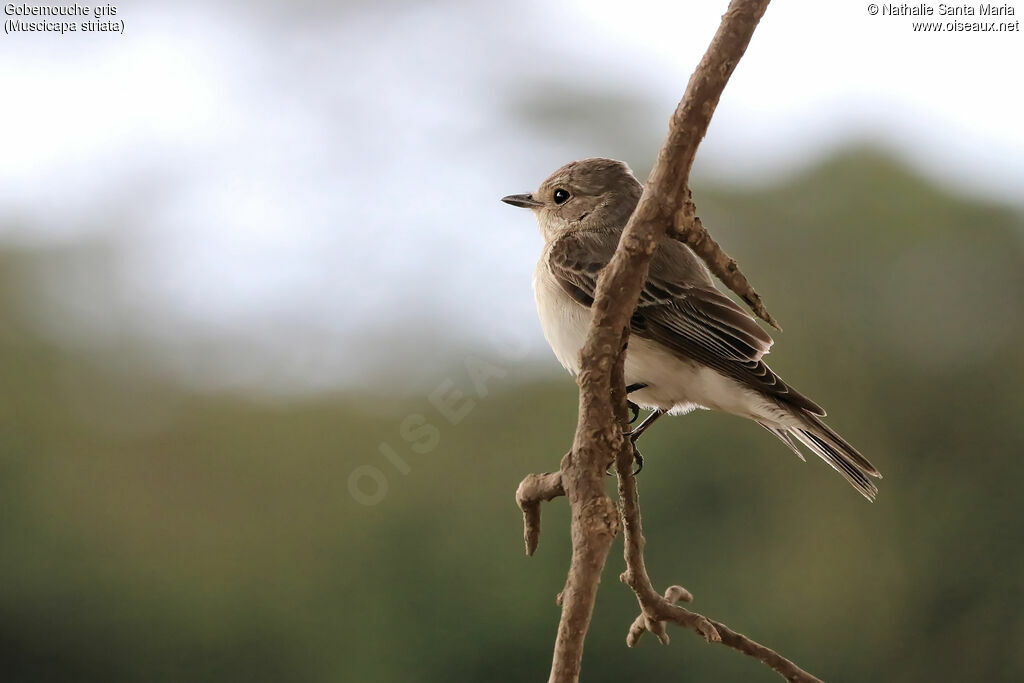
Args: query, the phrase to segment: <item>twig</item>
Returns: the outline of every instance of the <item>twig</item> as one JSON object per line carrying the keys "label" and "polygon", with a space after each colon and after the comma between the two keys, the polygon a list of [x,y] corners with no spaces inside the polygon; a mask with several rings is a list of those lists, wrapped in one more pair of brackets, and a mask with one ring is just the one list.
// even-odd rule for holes
{"label": "twig", "polygon": [[[665,629],[663,621],[653,621],[641,610],[641,614],[636,617],[627,634],[626,642],[628,647],[634,647],[644,633],[649,632],[655,634],[661,644],[669,644],[670,639]],[[692,594],[683,587],[675,585],[669,587],[664,594],[664,598],[668,603],[685,602],[691,602],[693,598]]]}
{"label": "twig", "polygon": [[662,644],[668,644],[669,638],[664,627],[667,621],[694,631],[710,642],[719,642],[764,663],[792,683],[822,683],[820,680],[773,650],[760,644],[720,623],[673,604],[679,601],[691,602],[693,598],[689,591],[679,586],[670,586],[662,597],[653,587],[646,569],[643,551],[645,545],[635,477],[632,472],[632,456],[617,458],[616,468],[619,482],[619,495],[623,521],[624,555],[627,568],[619,578],[633,589],[642,610],[629,629],[626,640],[628,646],[633,647],[645,631],[651,631]]}
{"label": "twig", "polygon": [[[672,621],[697,632],[709,642],[720,642],[720,636],[715,627],[707,618],[674,605],[677,600],[692,596],[679,586],[671,595],[679,594],[671,601],[668,590],[664,597],[655,590],[647,574],[643,551],[646,541],[643,535],[635,478],[632,473],[633,458],[631,452],[622,454],[617,459],[616,465],[624,538],[624,553],[627,569],[620,577],[635,593],[640,604],[645,627],[657,636],[661,642],[668,643],[663,621]],[[627,636],[627,644],[631,645]]]}
{"label": "twig", "polygon": [[725,284],[748,304],[756,315],[778,330],[782,330],[781,326],[765,307],[759,294],[755,291],[739,268],[738,264],[722,249],[706,230],[696,213],[696,209],[688,190],[683,209],[677,213],[668,234],[683,242],[702,258],[712,272]]}
{"label": "twig", "polygon": [[549,501],[556,497],[565,495],[561,472],[539,474],[531,474],[524,478],[516,491],[516,501],[523,513],[524,521],[524,538],[527,556],[532,556],[538,545],[541,527],[541,503]]}

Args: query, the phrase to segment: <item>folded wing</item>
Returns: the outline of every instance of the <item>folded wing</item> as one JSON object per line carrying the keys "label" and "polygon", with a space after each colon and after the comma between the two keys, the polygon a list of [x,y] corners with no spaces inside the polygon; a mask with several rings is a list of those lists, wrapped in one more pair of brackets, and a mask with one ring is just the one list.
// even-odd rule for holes
{"label": "folded wing", "polygon": [[[655,341],[683,358],[699,361],[742,384],[814,415],[824,415],[822,408],[789,386],[761,360],[773,343],[771,337],[737,304],[716,289],[691,252],[674,242],[665,242],[655,254],[636,310],[631,320],[631,333]],[[549,252],[548,265],[564,291],[582,305],[592,306],[598,275],[614,253],[618,239],[618,234],[577,233],[562,237],[553,244]]]}

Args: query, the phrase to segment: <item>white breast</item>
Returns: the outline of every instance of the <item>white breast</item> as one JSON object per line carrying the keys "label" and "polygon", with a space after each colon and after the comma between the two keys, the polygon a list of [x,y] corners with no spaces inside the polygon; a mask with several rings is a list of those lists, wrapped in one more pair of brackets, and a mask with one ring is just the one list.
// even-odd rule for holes
{"label": "white breast", "polygon": [[573,300],[558,284],[545,263],[547,257],[542,257],[535,270],[533,280],[533,286],[539,317],[544,335],[561,365],[574,375],[579,372],[579,353],[584,343],[591,319],[590,310]]}

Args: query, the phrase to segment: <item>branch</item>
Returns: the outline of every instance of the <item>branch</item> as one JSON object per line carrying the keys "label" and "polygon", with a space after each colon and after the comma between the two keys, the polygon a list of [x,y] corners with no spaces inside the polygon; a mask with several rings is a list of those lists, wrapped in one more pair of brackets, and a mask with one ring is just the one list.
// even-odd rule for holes
{"label": "branch", "polygon": [[[633,648],[645,632],[653,632],[661,644],[669,644],[670,639],[665,630],[665,622],[652,619],[642,611],[630,626],[626,640],[628,647]],[[689,602],[693,600],[692,594],[681,586],[673,585],[666,590],[664,598],[668,603],[673,604],[680,601]]]}
{"label": "branch", "polygon": [[818,681],[776,653],[718,623],[673,604],[693,597],[681,587],[673,586],[662,597],[653,588],[644,566],[642,529],[634,479],[631,472],[633,448],[620,431],[625,423],[626,403],[623,367],[630,317],[635,308],[658,240],[667,234],[686,243],[724,284],[746,301],[760,318],[779,328],[737,265],[711,238],[696,215],[688,184],[694,158],[725,86],[747,45],[770,0],[732,0],[708,49],[689,82],[681,102],[671,118],[668,137],[610,263],[601,272],[592,308],[593,318],[581,356],[579,417],[572,450],[563,458],[559,472],[525,477],[515,496],[524,516],[524,536],[527,554],[534,553],[540,536],[540,503],[565,494],[572,510],[572,559],[565,588],[560,595],[562,609],[549,683],[578,681],[584,642],[590,623],[598,585],[613,538],[619,531],[619,515],[603,488],[604,472],[615,462],[619,475],[627,570],[621,578],[635,590],[642,612],[630,629],[627,644],[632,645],[648,629],[666,643],[665,623],[670,621],[695,631],[711,642],[720,642],[759,659],[793,681]]}
{"label": "branch", "polygon": [[[667,224],[671,236],[684,242],[699,255],[714,274],[749,305],[757,315],[777,329],[781,329],[732,258],[728,256],[710,236],[697,216],[688,184],[689,176],[699,143],[703,139],[724,88],[746,48],[755,29],[770,0],[733,0],[723,16],[719,29],[689,82],[686,91],[671,120],[668,138],[648,181],[646,191],[630,223],[644,221],[656,232]],[[649,194],[661,201],[650,201],[651,208],[644,207]]]}
{"label": "branch", "polygon": [[694,631],[710,642],[718,642],[760,661],[793,683],[822,683],[821,681],[775,651],[732,630],[723,624],[675,605],[677,601],[691,602],[693,598],[689,591],[679,586],[670,586],[662,597],[656,592],[647,573],[643,551],[645,545],[635,477],[632,472],[632,456],[618,458],[616,463],[619,485],[619,494],[623,521],[624,553],[627,569],[619,578],[633,589],[641,608],[641,613],[630,627],[626,640],[628,646],[633,647],[645,631],[651,631],[662,644],[668,644],[669,638],[664,627],[667,621]]}
{"label": "branch", "polygon": [[[642,196],[623,233],[618,248],[599,280],[592,309],[593,318],[581,356],[579,420],[572,450],[562,463],[562,483],[571,506],[573,555],[565,591],[549,683],[578,681],[584,641],[589,626],[600,575],[618,525],[618,515],[603,489],[604,472],[627,447],[619,427],[626,411],[622,368],[629,319],[635,307],[659,238],[673,225],[694,226],[696,221],[686,221],[685,205],[689,198],[688,181],[696,150],[707,129],[720,96],[767,5],[769,0],[733,0],[670,122],[668,138],[651,173]],[[728,282],[717,260],[708,260],[709,250],[700,253],[711,269]]]}

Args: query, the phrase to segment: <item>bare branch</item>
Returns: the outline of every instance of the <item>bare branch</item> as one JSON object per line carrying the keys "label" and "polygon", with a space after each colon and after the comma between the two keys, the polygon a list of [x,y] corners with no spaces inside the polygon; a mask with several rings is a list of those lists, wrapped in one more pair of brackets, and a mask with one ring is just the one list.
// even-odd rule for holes
{"label": "bare branch", "polygon": [[[593,319],[581,356],[579,421],[571,454],[563,461],[562,482],[573,512],[572,525],[573,556],[563,599],[550,682],[576,681],[600,575],[618,525],[614,507],[603,491],[603,473],[625,447],[619,420],[625,413],[622,366],[629,319],[637,303],[658,238],[677,222],[674,217],[683,212],[689,196],[688,181],[692,163],[723,89],[768,4],[768,0],[733,0],[670,122],[668,138],[651,173],[638,206],[628,222],[614,256],[601,274],[592,308]],[[709,637],[714,629],[703,626]]]}
{"label": "bare branch", "polygon": [[678,600],[689,602],[693,599],[689,591],[679,586],[671,586],[662,597],[654,590],[646,569],[643,550],[645,544],[635,478],[632,472],[632,457],[620,456],[615,464],[619,480],[619,495],[623,521],[624,555],[627,568],[619,578],[632,588],[640,605],[641,612],[629,629],[626,640],[628,646],[633,647],[645,631],[653,633],[663,645],[670,641],[664,626],[668,621],[694,631],[710,642],[718,642],[761,661],[789,681],[796,683],[821,683],[821,681],[775,651],[704,616],[675,605]]}
{"label": "bare branch", "polygon": [[755,642],[744,635],[740,634],[717,622],[712,622],[721,636],[721,643],[757,659],[777,672],[787,680],[793,683],[823,683],[820,679],[805,671],[791,661],[783,657],[772,650]]}
{"label": "bare branch", "polygon": [[[619,495],[623,526],[626,571],[620,575],[620,580],[629,585],[636,595],[642,611],[643,626],[656,635],[662,643],[668,643],[668,637],[665,633],[664,622],[671,621],[696,632],[710,642],[720,642],[720,636],[712,622],[705,617],[674,605],[677,599],[692,598],[689,592],[680,587],[671,587],[664,597],[655,590],[647,573],[643,551],[646,541],[643,535],[636,483],[632,470],[633,459],[631,452],[620,454],[616,462]],[[668,599],[678,593],[676,599]]]}
{"label": "bare branch", "polygon": [[[736,264],[709,235],[697,216],[688,185],[690,172],[699,143],[703,139],[726,83],[731,76],[770,0],[732,0],[709,47],[690,80],[685,93],[671,120],[668,138],[648,181],[646,190],[633,220],[663,221],[669,226],[669,234],[690,246],[720,280],[747,303],[757,315],[777,329],[781,329]],[[660,200],[639,218],[649,193]]]}
{"label": "bare branch", "polygon": [[516,493],[516,501],[523,513],[524,521],[524,538],[527,556],[532,556],[538,545],[541,527],[541,503],[549,501],[556,497],[565,495],[561,472],[539,474],[529,474],[520,484]]}
{"label": "bare branch", "polygon": [[562,609],[549,683],[577,682],[585,638],[588,631],[599,581],[613,539],[619,530],[619,513],[604,492],[604,472],[614,463],[618,472],[627,569],[620,578],[636,592],[642,612],[630,629],[626,644],[632,646],[646,630],[667,644],[666,622],[675,623],[701,634],[708,642],[720,642],[762,661],[792,681],[809,682],[818,680],[775,652],[703,616],[673,604],[693,597],[679,585],[670,587],[663,597],[654,590],[644,565],[642,529],[635,480],[632,475],[633,447],[623,436],[626,408],[623,365],[631,315],[636,305],[658,240],[667,233],[690,246],[718,278],[748,303],[759,317],[779,327],[735,263],[708,234],[697,216],[687,183],[698,146],[705,134],[721,94],[770,0],[732,0],[708,49],[689,82],[685,94],[672,117],[668,135],[638,205],[625,228],[614,256],[599,278],[592,309],[593,319],[581,356],[579,419],[572,450],[563,458],[559,472],[526,477],[517,491],[517,501],[524,514],[524,536],[528,555],[534,553],[540,536],[540,502],[565,494],[572,509],[572,559],[566,584],[558,599]]}

